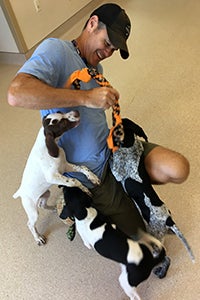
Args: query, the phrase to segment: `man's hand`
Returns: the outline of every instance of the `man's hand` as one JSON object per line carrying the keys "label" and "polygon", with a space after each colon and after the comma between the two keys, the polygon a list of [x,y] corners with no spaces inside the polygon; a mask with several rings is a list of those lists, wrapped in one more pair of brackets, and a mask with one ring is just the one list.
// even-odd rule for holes
{"label": "man's hand", "polygon": [[108,109],[113,106],[116,100],[119,99],[119,94],[117,90],[111,87],[98,87],[100,88],[95,88],[88,91],[88,102],[87,100],[85,104],[87,107],[94,108],[99,108]]}

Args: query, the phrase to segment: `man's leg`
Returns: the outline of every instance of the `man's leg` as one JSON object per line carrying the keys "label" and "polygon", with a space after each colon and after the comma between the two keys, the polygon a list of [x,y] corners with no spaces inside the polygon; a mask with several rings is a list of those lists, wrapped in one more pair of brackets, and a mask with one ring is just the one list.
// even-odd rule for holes
{"label": "man's leg", "polygon": [[121,183],[116,181],[116,180],[112,174],[108,165],[105,169],[101,185],[91,190],[93,197],[92,195],[93,202],[93,206],[100,211],[103,215],[107,216],[110,222],[116,224],[118,228],[129,236],[133,237],[133,238],[137,239],[138,231],[139,228],[145,231],[145,226],[142,218],[137,208],[134,203],[134,201],[130,199],[123,189]]}
{"label": "man's leg", "polygon": [[[145,166],[146,170],[150,177],[152,183],[159,184],[170,183],[168,182],[176,183],[180,183],[184,182],[187,178],[189,174],[190,168],[188,160],[184,156],[179,153],[157,145],[151,149],[145,156]],[[149,146],[144,144],[144,148]]]}

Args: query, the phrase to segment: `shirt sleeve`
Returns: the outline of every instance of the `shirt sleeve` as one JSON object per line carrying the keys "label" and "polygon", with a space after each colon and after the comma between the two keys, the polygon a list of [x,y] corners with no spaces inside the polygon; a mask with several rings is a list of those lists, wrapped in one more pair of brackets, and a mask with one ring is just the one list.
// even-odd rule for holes
{"label": "shirt sleeve", "polygon": [[34,52],[32,56],[25,63],[22,67],[17,73],[25,73],[30,74],[36,77],[46,83],[52,86],[57,87],[61,87],[63,83],[62,83],[60,79],[63,78],[64,72],[64,66],[63,62],[66,58],[67,53],[63,43],[64,42],[58,39],[50,38],[43,41]]}

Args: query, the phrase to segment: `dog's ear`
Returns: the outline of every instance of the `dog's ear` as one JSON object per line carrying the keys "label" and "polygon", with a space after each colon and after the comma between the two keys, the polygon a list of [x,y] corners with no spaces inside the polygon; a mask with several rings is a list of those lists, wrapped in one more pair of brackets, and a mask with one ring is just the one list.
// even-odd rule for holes
{"label": "dog's ear", "polygon": [[66,204],[69,208],[73,214],[71,214],[79,220],[80,220],[84,219],[87,215],[87,212],[86,207],[90,207],[92,201],[90,197],[80,189],[77,187],[64,187],[63,189],[64,197]]}
{"label": "dog's ear", "polygon": [[59,156],[59,149],[56,143],[52,132],[47,132],[45,135],[45,140],[46,146],[48,150],[49,155],[56,158],[57,157]]}
{"label": "dog's ear", "polygon": [[[135,123],[131,120],[126,118],[123,118],[122,121],[125,131],[126,129],[130,130],[138,136],[144,138],[145,141],[148,142],[148,138],[143,129],[139,125]],[[126,136],[126,133],[125,134]]]}
{"label": "dog's ear", "polygon": [[48,150],[49,155],[56,158],[57,157],[59,156],[59,149],[55,141],[54,135],[53,134],[49,128],[48,126],[50,122],[50,119],[47,118],[48,115],[47,114],[44,118],[43,116],[42,122],[44,129],[45,140],[46,146]]}
{"label": "dog's ear", "polygon": [[69,218],[72,218],[74,214],[73,213],[73,212],[69,206],[70,205],[64,205],[62,210],[59,216],[61,219],[65,220]]}

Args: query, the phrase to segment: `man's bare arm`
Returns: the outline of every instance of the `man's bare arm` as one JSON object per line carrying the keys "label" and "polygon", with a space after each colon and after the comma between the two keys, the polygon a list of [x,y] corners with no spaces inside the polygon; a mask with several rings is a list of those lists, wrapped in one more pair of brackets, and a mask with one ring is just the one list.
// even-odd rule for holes
{"label": "man's bare arm", "polygon": [[49,109],[53,108],[79,106],[84,106],[92,108],[99,108],[108,109],[114,104],[115,100],[119,98],[119,94],[114,88],[101,87],[88,90],[75,90],[63,88],[55,88],[50,86],[33,76],[25,73],[19,73],[13,80],[8,90],[8,103],[12,106],[27,108],[32,109]]}

